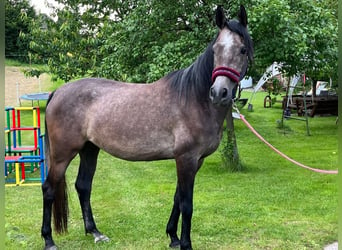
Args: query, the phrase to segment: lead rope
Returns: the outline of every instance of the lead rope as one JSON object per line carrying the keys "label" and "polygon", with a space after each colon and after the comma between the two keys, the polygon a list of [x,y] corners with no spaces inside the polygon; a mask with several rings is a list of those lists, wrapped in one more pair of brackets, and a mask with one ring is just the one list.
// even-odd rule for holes
{"label": "lead rope", "polygon": [[234,99],[232,105],[232,107],[233,113],[232,111],[232,116],[237,119],[241,119],[241,115],[238,108],[237,103]]}
{"label": "lead rope", "polygon": [[263,138],[251,125],[245,118],[242,114],[240,114],[239,110],[235,102],[233,102],[232,106],[234,111],[233,113],[233,117],[239,119],[241,119],[252,132],[263,142],[274,151],[281,156],[287,160],[293,163],[298,166],[314,172],[325,174],[338,174],[338,170],[326,170],[318,169],[310,167],[298,162],[291,158],[286,155],[280,151]]}

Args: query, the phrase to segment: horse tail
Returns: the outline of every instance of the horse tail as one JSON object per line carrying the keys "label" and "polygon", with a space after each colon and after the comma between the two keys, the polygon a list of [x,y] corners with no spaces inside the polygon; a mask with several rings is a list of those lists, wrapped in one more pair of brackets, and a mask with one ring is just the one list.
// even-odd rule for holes
{"label": "horse tail", "polygon": [[68,206],[68,198],[67,187],[65,178],[64,174],[63,177],[59,184],[58,184],[56,188],[55,199],[53,205],[53,206],[54,228],[56,232],[56,233],[60,233],[67,232],[68,222],[69,209]]}
{"label": "horse tail", "polygon": [[[62,178],[58,183],[50,183],[55,189],[54,199],[52,207],[53,213],[54,222],[54,226],[55,232],[59,234],[67,231],[68,217],[69,212],[68,203],[68,199],[67,186],[64,174]],[[50,144],[47,124],[45,119],[45,152],[47,163],[47,167],[49,163]],[[49,97],[46,106],[47,109],[49,103],[53,97],[55,92],[52,92]]]}

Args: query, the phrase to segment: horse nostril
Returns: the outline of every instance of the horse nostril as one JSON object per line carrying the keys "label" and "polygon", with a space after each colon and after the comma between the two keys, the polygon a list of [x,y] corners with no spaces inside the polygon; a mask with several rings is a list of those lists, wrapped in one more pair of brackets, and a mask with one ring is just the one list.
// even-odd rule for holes
{"label": "horse nostril", "polygon": [[222,91],[222,98],[226,98],[228,96],[228,92],[227,88],[224,88]]}

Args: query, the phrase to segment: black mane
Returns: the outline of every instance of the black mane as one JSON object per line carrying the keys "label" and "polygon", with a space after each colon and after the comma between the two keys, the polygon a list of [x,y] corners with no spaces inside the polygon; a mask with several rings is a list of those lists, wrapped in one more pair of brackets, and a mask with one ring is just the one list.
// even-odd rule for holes
{"label": "black mane", "polygon": [[[191,96],[189,95],[194,94],[198,102],[203,104],[209,102],[209,91],[212,84],[211,75],[212,77],[213,66],[214,60],[213,45],[216,41],[218,34],[215,39],[209,44],[204,53],[200,55],[194,63],[187,68],[172,72],[166,76],[166,81],[170,83],[171,89],[178,93],[178,98],[184,97],[187,101]],[[253,59],[253,44],[251,39],[246,28],[236,20],[231,20],[225,24],[227,28],[236,33],[240,35],[243,39],[247,50],[247,54],[250,61],[254,60]]]}
{"label": "black mane", "polygon": [[209,90],[212,84],[211,79],[213,68],[214,55],[212,47],[214,43],[214,41],[209,44],[209,45],[203,54],[200,55],[194,63],[187,68],[175,71],[166,76],[166,80],[170,83],[171,88],[177,93],[179,98],[183,96],[187,100],[193,92],[197,99],[200,103],[204,103],[208,101],[209,97]]}

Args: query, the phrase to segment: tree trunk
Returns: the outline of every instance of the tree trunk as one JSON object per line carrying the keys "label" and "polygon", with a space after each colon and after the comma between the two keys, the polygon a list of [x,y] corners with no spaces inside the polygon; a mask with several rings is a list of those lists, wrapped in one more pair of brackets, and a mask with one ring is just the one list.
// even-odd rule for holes
{"label": "tree trunk", "polygon": [[234,128],[234,122],[232,114],[232,107],[230,107],[227,114],[226,121],[227,135],[227,139],[225,142],[224,148],[222,152],[222,154],[225,166],[231,170],[232,171],[240,171],[242,170],[242,166],[240,162],[237,145],[236,140],[236,138]]}

